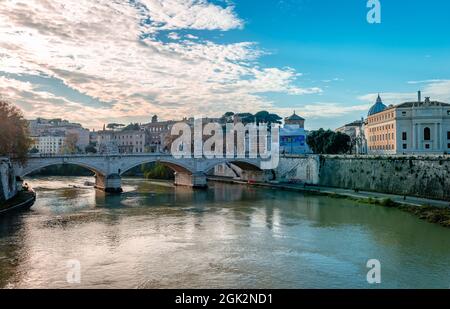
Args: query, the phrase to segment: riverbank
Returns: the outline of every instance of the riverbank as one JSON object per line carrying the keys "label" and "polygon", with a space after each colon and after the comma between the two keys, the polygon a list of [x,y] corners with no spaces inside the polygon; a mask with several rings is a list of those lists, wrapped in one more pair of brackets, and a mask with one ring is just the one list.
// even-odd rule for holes
{"label": "riverbank", "polygon": [[396,195],[365,191],[358,191],[346,189],[306,185],[302,184],[278,183],[251,183],[223,177],[208,177],[209,180],[214,181],[247,185],[262,187],[281,190],[286,190],[312,194],[316,194],[329,196],[337,198],[345,198],[354,200],[359,202],[386,207],[394,208],[411,213],[423,220],[440,225],[444,227],[450,228],[450,203],[446,201],[437,200],[407,196]]}
{"label": "riverbank", "polygon": [[36,199],[36,194],[34,191],[30,190],[28,191],[20,191],[16,196],[5,202],[1,204],[0,205],[0,215],[14,211],[30,208],[34,203]]}

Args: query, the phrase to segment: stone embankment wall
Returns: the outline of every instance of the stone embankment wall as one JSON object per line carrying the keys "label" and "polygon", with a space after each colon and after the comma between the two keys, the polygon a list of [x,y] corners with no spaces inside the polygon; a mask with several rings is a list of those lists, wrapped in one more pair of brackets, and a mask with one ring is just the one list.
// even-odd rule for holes
{"label": "stone embankment wall", "polygon": [[276,174],[276,179],[280,181],[293,182],[297,182],[304,183],[312,185],[318,185],[320,181],[319,176],[320,160],[320,156],[316,155],[306,155],[302,156],[284,156],[280,158],[280,162],[275,172]]}
{"label": "stone embankment wall", "polygon": [[446,200],[450,201],[450,156],[413,157],[409,156],[382,157],[368,156],[363,157],[345,156],[320,156],[319,180],[319,185],[324,186],[371,191],[403,195],[407,195],[437,199]]}
{"label": "stone embankment wall", "polygon": [[16,181],[14,170],[12,165],[8,158],[0,157],[0,203],[13,197],[17,194],[17,190]]}
{"label": "stone embankment wall", "polygon": [[[308,155],[304,156],[283,156],[280,160],[279,167],[275,170],[276,180],[281,182],[302,183],[313,185],[386,193],[430,198],[450,201],[450,156],[331,156]],[[216,171],[216,175],[233,177],[234,173],[225,166]],[[238,174],[244,175],[243,171],[237,170]],[[266,177],[268,179],[256,179],[260,181],[272,180]],[[239,175],[234,179],[239,179]]]}

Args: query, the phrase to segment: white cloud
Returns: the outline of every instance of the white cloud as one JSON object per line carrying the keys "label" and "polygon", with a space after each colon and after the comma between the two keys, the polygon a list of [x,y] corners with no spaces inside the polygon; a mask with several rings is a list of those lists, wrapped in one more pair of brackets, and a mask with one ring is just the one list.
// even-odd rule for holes
{"label": "white cloud", "polygon": [[[328,102],[317,102],[313,103],[304,105],[297,109],[297,113],[298,113],[303,117],[312,119],[325,118],[332,118],[339,117],[360,112],[365,115],[369,109],[371,105],[367,104],[344,106],[340,103]],[[292,108],[277,108],[274,110],[280,114],[289,115],[293,113]]]}
{"label": "white cloud", "polygon": [[[132,6],[128,1],[92,0],[67,1],[61,0],[3,0],[0,9],[0,71],[8,73],[48,76],[63,81],[68,87],[102,102],[111,102],[112,106],[94,108],[75,102],[79,108],[73,114],[57,108],[60,97],[53,101],[54,115],[71,118],[78,112],[83,115],[89,112],[82,122],[87,124],[98,123],[105,119],[147,119],[152,113],[158,113],[164,118],[174,118],[201,113],[217,115],[227,110],[244,110],[255,111],[261,108],[270,108],[273,104],[260,94],[266,92],[278,92],[296,95],[322,92],[318,87],[304,88],[299,86],[297,80],[300,74],[289,68],[261,68],[257,61],[262,54],[256,43],[244,42],[221,44],[201,39],[197,41],[181,40],[175,31],[180,29],[217,30],[223,31],[242,27],[243,23],[235,14],[232,6],[221,7],[203,0],[139,0]],[[156,33],[163,30],[173,30],[170,36],[173,40],[168,43],[158,40]],[[28,103],[17,92],[14,100]],[[39,102],[48,110],[51,104],[44,103],[41,95]],[[11,79],[2,79],[0,83],[12,83]],[[38,113],[40,105],[36,105],[36,111],[32,115]],[[2,84],[3,89],[10,86]]]}
{"label": "white cloud", "polygon": [[[446,103],[450,103],[450,80],[432,79],[433,80],[415,81],[409,81],[408,84],[416,85],[417,84],[423,84],[422,89],[422,99],[425,97],[430,97],[434,101],[440,101]],[[384,103],[388,105],[392,104],[395,105],[405,102],[417,101],[418,96],[417,92],[401,92],[395,93],[384,93],[380,94]],[[378,93],[372,93],[357,97],[358,99],[363,101],[370,102],[373,104],[376,100]]]}
{"label": "white cloud", "polygon": [[181,38],[177,33],[173,32],[172,32],[168,34],[168,38],[174,40],[179,40]]}
{"label": "white cloud", "polygon": [[208,30],[227,30],[243,27],[243,21],[238,18],[233,11],[233,7],[229,6],[225,8],[212,4],[205,0],[141,0],[140,2],[146,6],[150,18],[153,23],[149,28],[153,30],[168,30],[185,29]]}

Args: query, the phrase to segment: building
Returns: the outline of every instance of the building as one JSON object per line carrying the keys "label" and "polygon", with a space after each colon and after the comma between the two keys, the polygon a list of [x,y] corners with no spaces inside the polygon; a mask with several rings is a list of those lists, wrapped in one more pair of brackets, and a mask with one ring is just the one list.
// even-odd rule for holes
{"label": "building", "polygon": [[305,119],[297,115],[294,110],[294,114],[292,116],[285,118],[285,122],[284,126],[280,130],[280,150],[281,154],[303,154],[310,153],[310,150],[306,142],[307,133],[304,128],[305,123]]}
{"label": "building", "polygon": [[124,154],[143,153],[147,152],[145,148],[146,146],[146,134],[144,130],[126,130],[118,132],[114,132],[113,138],[116,141],[119,153]]}
{"label": "building", "polygon": [[66,135],[62,132],[55,132],[51,134],[49,133],[39,136],[31,136],[32,142],[31,150],[35,150],[39,153],[45,155],[50,155],[63,154],[64,150]]}
{"label": "building", "polygon": [[59,136],[63,135],[65,136],[72,135],[76,135],[76,146],[83,152],[85,148],[89,145],[90,141],[90,134],[89,130],[82,127],[81,124],[76,123],[72,123],[66,120],[58,119],[50,119],[38,118],[35,120],[29,120],[29,126],[30,136],[34,137],[38,137],[42,136],[47,138],[51,136]]}
{"label": "building", "polygon": [[124,154],[129,154],[144,153],[148,152],[146,148],[146,132],[143,130],[125,130],[119,131],[107,130],[97,131],[97,151],[102,154],[106,153],[113,154],[117,153]]}
{"label": "building", "polygon": [[96,147],[98,153],[103,154],[116,154],[119,152],[117,143],[117,139],[114,139],[114,133],[116,133],[112,130],[106,130],[104,125],[103,130],[97,132],[97,136]]}
{"label": "building", "polygon": [[450,104],[436,101],[431,101],[429,97],[422,101],[420,91],[416,102],[407,102],[394,106],[393,105],[387,106],[383,104],[379,95],[377,101],[372,107],[369,112],[365,127],[365,133],[367,140],[369,154],[443,154],[450,153]]}
{"label": "building", "polygon": [[147,137],[146,144],[148,148],[149,152],[161,152],[163,149],[168,135],[169,135],[173,125],[177,122],[175,121],[158,121],[157,115],[154,115],[151,122],[147,124],[142,125],[142,127],[145,131],[146,137]]}
{"label": "building", "polygon": [[364,130],[365,125],[364,118],[345,125],[335,130],[335,132],[339,132],[350,136],[351,140],[352,147],[351,152],[354,154],[367,154],[367,142],[365,136],[365,128]]}

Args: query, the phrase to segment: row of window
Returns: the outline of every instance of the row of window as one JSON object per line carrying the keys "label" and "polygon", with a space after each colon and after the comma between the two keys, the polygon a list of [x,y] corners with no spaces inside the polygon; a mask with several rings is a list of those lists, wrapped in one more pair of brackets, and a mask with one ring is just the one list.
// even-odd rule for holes
{"label": "row of window", "polygon": [[136,143],[125,141],[124,141],[120,144],[123,146],[128,146],[139,145],[143,145],[143,141],[137,141]]}
{"label": "row of window", "polygon": [[[122,135],[116,136],[115,134],[114,139],[129,139],[133,138],[133,135]],[[143,138],[143,137],[142,133],[141,135],[137,135],[134,137],[139,138]]]}
{"label": "row of window", "polygon": [[390,119],[393,119],[395,117],[395,113],[393,112],[388,112],[390,113],[385,113],[378,115],[380,116],[373,117],[369,117],[369,121],[368,122],[370,123],[382,121]]}
{"label": "row of window", "polygon": [[[431,139],[431,131],[428,127],[424,129],[424,140],[426,141],[430,141]],[[407,132],[403,132],[402,135],[402,140],[405,141],[407,140]],[[447,139],[450,140],[450,131],[448,131],[447,134]]]}
{"label": "row of window", "polygon": [[370,139],[369,139],[371,142],[384,141],[394,140],[394,133],[384,133],[386,134],[382,134],[370,136]]}
{"label": "row of window", "polygon": [[394,124],[388,124],[386,125],[380,126],[373,128],[372,128],[368,131],[372,132],[375,132],[383,130],[394,129]]}
{"label": "row of window", "polygon": [[372,150],[394,150],[395,148],[395,146],[393,145],[387,144],[389,145],[383,145],[369,146],[369,149]]}
{"label": "row of window", "polygon": [[164,126],[166,127],[153,127],[149,128],[149,131],[152,132],[160,132],[168,130],[168,126]]}

